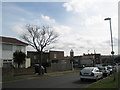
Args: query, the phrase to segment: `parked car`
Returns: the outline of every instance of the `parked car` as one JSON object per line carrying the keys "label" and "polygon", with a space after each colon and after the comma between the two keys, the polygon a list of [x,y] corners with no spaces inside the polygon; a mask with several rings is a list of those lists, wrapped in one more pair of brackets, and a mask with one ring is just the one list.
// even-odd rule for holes
{"label": "parked car", "polygon": [[[39,73],[40,68],[39,70],[39,64],[34,64],[35,69],[35,73]],[[41,66],[42,74],[44,74],[45,70],[43,66]]]}
{"label": "parked car", "polygon": [[82,82],[84,79],[92,79],[97,80],[103,77],[102,76],[103,73],[99,71],[98,67],[87,67],[83,68],[80,72],[80,78]]}
{"label": "parked car", "polygon": [[113,67],[111,66],[107,66],[107,70],[111,71],[110,72],[111,75],[113,72]]}
{"label": "parked car", "polygon": [[116,63],[116,65],[120,66],[120,63]]}
{"label": "parked car", "polygon": [[103,77],[105,77],[111,74],[110,73],[110,72],[107,68],[107,66],[101,66],[103,67],[98,67],[101,73],[102,72],[103,73]]}

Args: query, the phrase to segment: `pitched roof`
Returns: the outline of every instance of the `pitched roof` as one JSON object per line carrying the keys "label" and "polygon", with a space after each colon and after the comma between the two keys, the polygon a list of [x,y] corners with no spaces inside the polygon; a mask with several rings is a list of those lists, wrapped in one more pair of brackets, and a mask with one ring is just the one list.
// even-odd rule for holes
{"label": "pitched roof", "polygon": [[24,45],[28,45],[28,44],[19,40],[15,38],[7,37],[0,36],[0,42],[5,42],[10,43],[19,44],[22,45],[20,44]]}
{"label": "pitched roof", "polygon": [[60,52],[64,53],[64,51],[59,51],[61,50],[58,51],[52,50],[48,52]]}

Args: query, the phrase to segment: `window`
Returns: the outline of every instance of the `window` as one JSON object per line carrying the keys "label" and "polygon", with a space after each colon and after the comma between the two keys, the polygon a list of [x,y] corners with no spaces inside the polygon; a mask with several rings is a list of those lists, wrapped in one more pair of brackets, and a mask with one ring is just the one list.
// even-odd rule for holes
{"label": "window", "polygon": [[13,48],[11,44],[2,44],[2,50],[8,51],[12,51]]}
{"label": "window", "polygon": [[38,59],[37,58],[34,54],[34,59]]}
{"label": "window", "polygon": [[57,56],[58,55],[54,54],[54,58],[57,58]]}
{"label": "window", "polygon": [[10,62],[12,62],[12,60],[7,60]]}
{"label": "window", "polygon": [[7,60],[3,60],[3,62],[7,62]]}
{"label": "window", "polygon": [[99,72],[98,68],[96,71],[97,72]]}
{"label": "window", "polygon": [[58,60],[52,60],[52,63],[58,63]]}
{"label": "window", "polygon": [[99,72],[99,69],[94,69],[95,72]]}

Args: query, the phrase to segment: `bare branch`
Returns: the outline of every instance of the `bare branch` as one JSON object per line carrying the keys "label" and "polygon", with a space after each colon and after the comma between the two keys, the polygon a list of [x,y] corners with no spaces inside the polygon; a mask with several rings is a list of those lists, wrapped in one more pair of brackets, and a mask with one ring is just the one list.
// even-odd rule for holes
{"label": "bare branch", "polygon": [[30,45],[38,51],[42,51],[45,47],[55,42],[57,37],[58,37],[58,34],[55,32],[54,32],[52,28],[48,26],[45,26],[45,25],[41,27],[29,25],[26,26],[27,31],[28,32],[22,35],[22,39],[23,39]]}

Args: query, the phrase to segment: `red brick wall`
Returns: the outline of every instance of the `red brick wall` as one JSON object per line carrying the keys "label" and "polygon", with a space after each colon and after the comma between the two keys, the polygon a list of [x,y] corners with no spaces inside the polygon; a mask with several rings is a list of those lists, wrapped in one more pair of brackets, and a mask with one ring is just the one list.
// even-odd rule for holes
{"label": "red brick wall", "polygon": [[[64,51],[50,51],[50,60],[63,59],[64,59]],[[56,59],[55,57],[56,55]]]}

